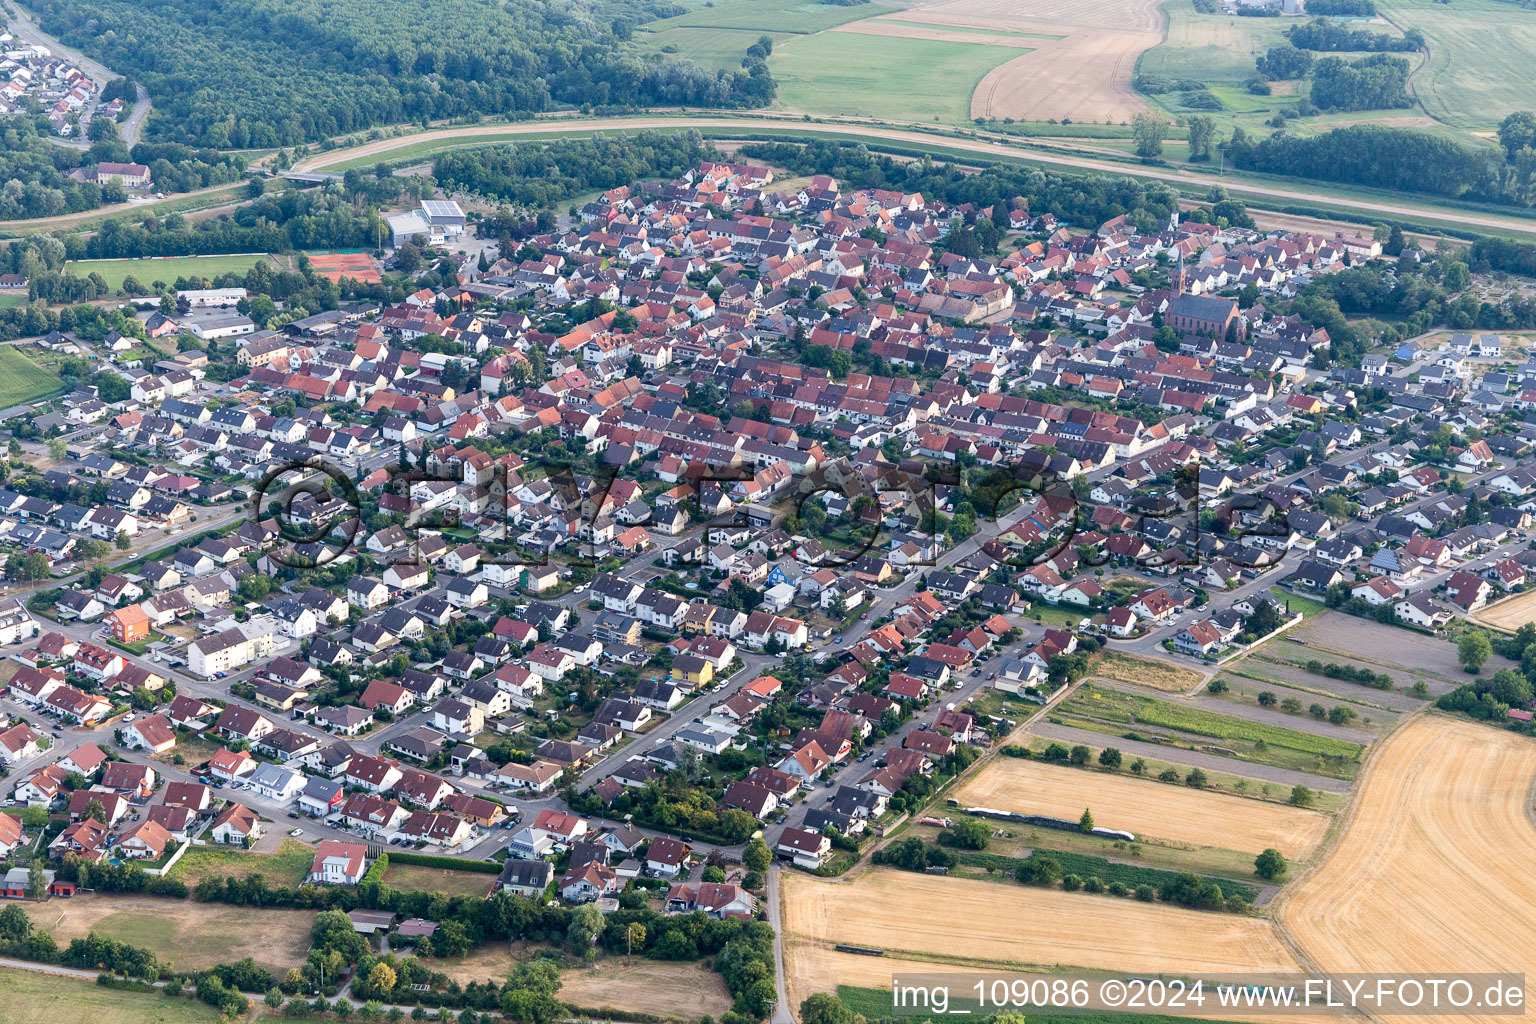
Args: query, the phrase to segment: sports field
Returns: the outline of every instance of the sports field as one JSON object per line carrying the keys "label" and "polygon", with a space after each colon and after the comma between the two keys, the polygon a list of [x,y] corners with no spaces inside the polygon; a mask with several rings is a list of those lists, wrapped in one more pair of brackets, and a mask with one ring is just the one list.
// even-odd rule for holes
{"label": "sports field", "polygon": [[1430,0],[1382,0],[1377,4],[1384,16],[1401,29],[1420,28],[1430,45],[1429,63],[1413,77],[1413,90],[1426,111],[1433,117],[1464,129],[1484,130],[1492,128],[1510,112],[1536,109],[1536,77],[1530,73],[1536,58],[1536,18],[1520,4],[1493,0],[1458,0],[1452,5]]}
{"label": "sports field", "polygon": [[63,381],[56,373],[36,363],[12,346],[0,346],[0,408],[33,402],[63,389]]}
{"label": "sports field", "polygon": [[[1282,972],[1300,970],[1267,921],[1245,916],[1194,911],[1157,903],[874,868],[848,880],[824,880],[788,871],[781,875],[785,968],[791,1006],[813,991],[835,991],[838,984],[889,988],[893,971],[943,971],[987,969],[1074,968],[1156,973],[1266,971]],[[832,949],[838,942],[886,950],[886,957],[853,956]]]}
{"label": "sports field", "polygon": [[154,288],[154,282],[161,282],[169,288],[180,277],[213,278],[226,273],[245,273],[258,263],[270,260],[270,256],[254,254],[248,255],[194,256],[160,258],[92,260],[70,261],[66,266],[66,271],[82,278],[94,272],[100,275],[114,292],[121,290],[125,279],[131,275],[148,288]]}
{"label": "sports field", "polygon": [[885,119],[958,123],[970,118],[972,96],[983,78],[994,68],[1018,56],[1027,39],[1009,38],[1006,45],[996,45],[979,36],[977,42],[921,38],[876,36],[840,31],[793,37],[776,45],[768,64],[778,82],[778,104],[792,111],[821,115],[869,116]]}
{"label": "sports field", "polygon": [[962,804],[1076,820],[1087,807],[1098,827],[1136,832],[1139,836],[1202,846],[1211,846],[1257,854],[1270,846],[1294,861],[1308,857],[1326,833],[1330,818],[1321,813],[1285,805],[1178,787],[1108,772],[1045,764],[1032,760],[1004,757],[996,759],[957,793]]}
{"label": "sports field", "polygon": [[[1425,715],[1398,730],[1377,752],[1338,847],[1278,908],[1278,921],[1323,971],[1396,971],[1521,972],[1536,978],[1536,917],[1529,912],[1536,895],[1536,829],[1530,816],[1530,797],[1536,773],[1536,743],[1525,737],[1441,715]],[[1443,1017],[1467,1024],[1501,1019],[1492,1015]],[[1443,1019],[1427,1014],[1418,1020]]]}

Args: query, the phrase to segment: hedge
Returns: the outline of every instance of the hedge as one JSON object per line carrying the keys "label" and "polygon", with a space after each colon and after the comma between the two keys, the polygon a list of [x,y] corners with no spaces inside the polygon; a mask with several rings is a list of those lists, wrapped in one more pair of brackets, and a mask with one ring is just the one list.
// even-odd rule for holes
{"label": "hedge", "polygon": [[450,857],[406,852],[395,852],[387,854],[392,862],[398,864],[407,864],[476,873],[491,874],[500,874],[503,864],[493,861],[462,860]]}
{"label": "hedge", "polygon": [[[1076,874],[1081,878],[1096,877],[1105,882],[1119,881],[1131,888],[1145,884],[1157,887],[1178,877],[1180,873],[1163,869],[1124,864],[1087,854],[1037,847],[1031,858],[1043,856],[1055,859],[1060,865],[1064,874]],[[956,853],[958,863],[1009,874],[1023,861],[1019,858],[976,852]],[[1228,895],[1236,895],[1251,904],[1260,893],[1252,885],[1224,877],[1209,877]]]}

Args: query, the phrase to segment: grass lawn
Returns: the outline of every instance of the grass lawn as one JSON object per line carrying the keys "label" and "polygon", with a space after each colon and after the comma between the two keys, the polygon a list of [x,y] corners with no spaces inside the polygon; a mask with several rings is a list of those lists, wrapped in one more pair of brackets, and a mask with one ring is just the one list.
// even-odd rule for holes
{"label": "grass lawn", "polygon": [[62,390],[64,385],[62,379],[55,373],[39,365],[20,352],[13,346],[0,346],[0,408],[33,402]]}
{"label": "grass lawn", "polygon": [[[853,21],[890,13],[895,9],[870,3],[848,6],[817,3],[812,0],[716,0],[705,7],[666,19],[650,22],[636,33],[638,39],[680,27],[688,27],[741,32],[810,34]],[[742,42],[742,51],[756,39],[754,35]]]}
{"label": "grass lawn", "polygon": [[779,84],[778,100],[786,109],[824,115],[862,115],[882,118],[959,123],[969,120],[971,97],[980,81],[993,67],[1029,52],[1021,48],[896,37],[886,37],[841,33],[825,33],[793,38],[776,47],[768,63]]}
{"label": "grass lawn", "polygon": [[221,877],[232,876],[243,878],[253,874],[262,874],[270,886],[295,886],[301,884],[313,863],[314,848],[286,837],[276,853],[258,853],[214,846],[200,847],[189,850],[171,871],[171,876],[193,886],[202,878],[211,875]]}
{"label": "grass lawn", "polygon": [[1511,111],[1536,109],[1536,82],[1529,70],[1536,57],[1536,20],[1518,4],[1485,0],[1459,0],[1452,6],[1427,0],[1386,0],[1378,5],[1383,15],[1403,30],[1414,26],[1422,31],[1432,48],[1429,64],[1413,78],[1415,94],[1431,116],[1461,128],[1491,129]]}
{"label": "grass lawn", "polygon": [[1270,587],[1270,594],[1279,600],[1285,603],[1292,613],[1300,612],[1306,620],[1325,614],[1330,610],[1325,603],[1298,595],[1279,587]]}
{"label": "grass lawn", "polygon": [[271,970],[283,971],[302,962],[309,948],[313,911],[262,909],[157,897],[97,894],[22,906],[36,925],[50,931],[60,946],[91,932],[153,950],[162,961],[180,969],[203,970],[219,962],[235,962],[247,955]]}
{"label": "grass lawn", "polygon": [[153,631],[149,636],[141,640],[130,643],[125,643],[112,639],[107,640],[110,645],[142,657],[147,655],[150,644],[161,642],[167,639],[166,635]]}
{"label": "grass lawn", "polygon": [[66,265],[66,271],[81,277],[94,273],[100,274],[114,292],[122,289],[125,278],[132,276],[148,288],[158,281],[170,286],[178,277],[197,277],[212,278],[225,273],[244,273],[260,262],[271,260],[267,255],[221,255],[139,259],[113,259],[72,261]]}
{"label": "grass lawn", "polygon": [[1075,630],[1084,617],[1091,617],[1092,613],[1087,609],[1056,606],[1041,602],[1033,602],[1023,616],[1028,619],[1037,620],[1047,625]]}
{"label": "grass lawn", "polygon": [[89,981],[22,970],[0,970],[0,1001],[7,1024],[214,1024],[222,1018],[215,1009],[192,998],[171,999],[156,993],[134,992],[101,987]]}
{"label": "grass lawn", "polygon": [[685,59],[712,69],[738,69],[747,49],[762,35],[768,35],[776,45],[801,33],[680,25],[656,31],[637,33],[636,37],[645,49],[676,59]]}
{"label": "grass lawn", "polygon": [[1202,14],[1195,11],[1191,0],[1168,0],[1163,7],[1169,22],[1165,41],[1142,55],[1137,65],[1138,74],[1162,76],[1173,79],[1190,79],[1208,83],[1242,83],[1255,75],[1255,57],[1286,41],[1283,32],[1295,19],[1242,17],[1219,14]]}
{"label": "grass lawn", "polygon": [[4,309],[11,308],[25,304],[27,300],[27,293],[23,291],[21,292],[12,292],[0,296],[0,309]]}
{"label": "grass lawn", "polygon": [[440,892],[451,896],[467,894],[482,897],[487,895],[496,879],[495,875],[482,873],[455,871],[419,865],[398,864],[391,861],[384,874],[382,882],[396,889],[406,891]]}

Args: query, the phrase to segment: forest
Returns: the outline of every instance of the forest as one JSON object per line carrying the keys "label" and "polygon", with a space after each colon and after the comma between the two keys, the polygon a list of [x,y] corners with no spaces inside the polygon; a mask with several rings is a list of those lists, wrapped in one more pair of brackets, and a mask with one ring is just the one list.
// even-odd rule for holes
{"label": "forest", "polygon": [[1326,52],[1367,51],[1382,52],[1410,52],[1421,48],[1426,44],[1423,35],[1417,28],[1410,28],[1401,38],[1365,29],[1353,29],[1320,17],[1308,24],[1293,26],[1285,32],[1292,45],[1301,49]]}
{"label": "forest", "polygon": [[1336,57],[1328,57],[1317,61],[1312,70],[1311,103],[1323,110],[1349,111],[1411,107],[1412,100],[1407,91],[1407,81],[1410,68],[1408,60],[1384,54],[1374,55],[1352,62]]}
{"label": "forest", "polygon": [[743,69],[714,72],[685,61],[643,61],[628,40],[636,24],[683,10],[666,0],[573,0],[554,6],[530,0],[419,0],[410,4],[381,0],[37,0],[34,7],[45,30],[147,87],[154,103],[146,138],[220,148],[286,147],[379,125],[455,117],[531,114],[560,105],[607,108],[655,105],[750,107],[766,105],[775,96],[773,79],[760,59]]}
{"label": "forest", "polygon": [[644,178],[674,179],[705,161],[719,160],[722,156],[695,130],[683,132],[642,131],[634,135],[603,136],[541,143],[531,142],[449,151],[435,158],[432,174],[443,187],[476,192],[511,203],[535,208],[551,206],[587,192],[629,184]]}
{"label": "forest", "polygon": [[1307,13],[1320,16],[1370,17],[1378,13],[1373,0],[1308,0],[1306,7]]}
{"label": "forest", "polygon": [[1450,139],[1426,132],[1362,124],[1336,129],[1316,136],[1300,137],[1281,132],[1254,143],[1240,127],[1227,145],[1227,158],[1241,169],[1453,197],[1469,193],[1486,196],[1497,191],[1493,151],[1469,149]]}

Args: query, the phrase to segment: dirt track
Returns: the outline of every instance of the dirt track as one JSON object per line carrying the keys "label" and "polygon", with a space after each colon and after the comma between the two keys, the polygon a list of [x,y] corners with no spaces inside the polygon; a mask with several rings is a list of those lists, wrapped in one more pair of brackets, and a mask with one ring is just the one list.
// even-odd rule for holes
{"label": "dirt track", "polygon": [[1256,854],[1272,846],[1291,859],[1305,859],[1326,833],[1329,817],[1314,811],[1218,793],[1203,792],[1130,777],[1011,758],[998,758],[957,794],[963,804],[1076,819],[1085,807],[1091,810],[1096,825],[1199,846],[1212,846]]}
{"label": "dirt track", "polygon": [[[1533,780],[1536,776],[1536,741],[1507,732],[1440,715],[1424,715],[1397,731],[1375,754],[1340,844],[1322,865],[1276,905],[1279,922],[1303,952],[1323,970],[1346,972],[1524,972],[1529,980],[1536,977],[1536,829],[1530,815]],[[1501,1019],[1493,1016],[1456,1016],[1443,1019],[1468,1024]],[[1427,1014],[1415,1021],[1440,1020]]]}

